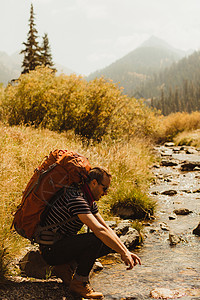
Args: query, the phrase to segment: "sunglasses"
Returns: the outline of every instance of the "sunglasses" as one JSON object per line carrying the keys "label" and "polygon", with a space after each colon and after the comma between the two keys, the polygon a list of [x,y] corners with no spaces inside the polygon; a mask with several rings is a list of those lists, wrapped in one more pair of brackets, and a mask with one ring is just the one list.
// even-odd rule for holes
{"label": "sunglasses", "polygon": [[108,190],[109,188],[109,187],[101,183],[99,184],[103,186],[103,190],[105,194]]}

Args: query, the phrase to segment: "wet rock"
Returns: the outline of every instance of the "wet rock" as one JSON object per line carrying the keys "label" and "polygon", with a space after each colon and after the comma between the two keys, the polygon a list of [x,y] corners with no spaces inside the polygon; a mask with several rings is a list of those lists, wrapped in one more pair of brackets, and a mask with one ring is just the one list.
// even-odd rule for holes
{"label": "wet rock", "polygon": [[117,227],[115,229],[116,234],[119,236],[124,235],[128,232],[129,228],[131,225],[130,221],[126,220],[123,220],[126,222],[123,222],[123,221],[119,223]]}
{"label": "wet rock", "polygon": [[178,193],[177,192],[176,190],[166,190],[168,191],[164,191],[160,194],[166,195],[173,196]]}
{"label": "wet rock", "polygon": [[193,193],[200,193],[200,189],[195,189],[197,190],[193,190]]}
{"label": "wet rock", "polygon": [[179,153],[180,151],[180,147],[175,147],[171,150],[175,153]]}
{"label": "wet rock", "polygon": [[163,180],[166,182],[172,182],[172,179],[166,178]]}
{"label": "wet rock", "polygon": [[182,190],[182,192],[188,193],[192,193],[192,191],[190,190]]}
{"label": "wet rock", "polygon": [[23,275],[39,279],[46,279],[50,274],[52,269],[44,260],[40,254],[41,253],[37,250],[38,251],[29,251],[19,262],[19,266]]}
{"label": "wet rock", "polygon": [[193,231],[193,234],[200,236],[200,221],[198,225]]}
{"label": "wet rock", "polygon": [[124,207],[117,204],[117,205],[114,204],[111,209],[111,212],[115,215],[121,218],[122,219],[133,219],[131,220],[137,219],[141,219],[148,216],[147,215],[146,212],[138,207],[138,209],[135,209],[132,205]]}
{"label": "wet rock", "polygon": [[196,167],[200,167],[200,162],[185,162],[181,164],[181,171],[193,171]]}
{"label": "wet rock", "polygon": [[178,298],[184,296],[184,293],[177,290],[172,290],[165,288],[157,288],[155,289],[150,292],[150,296],[156,299],[169,299]]}
{"label": "wet rock", "polygon": [[170,156],[171,158],[172,154],[172,151],[164,151],[166,152],[161,152],[161,156],[163,157],[168,156],[169,157]]}
{"label": "wet rock", "polygon": [[161,167],[158,165],[153,165],[152,168],[157,168],[157,169]]}
{"label": "wet rock", "polygon": [[175,220],[176,219],[176,215],[174,214],[173,214],[169,216],[169,220]]}
{"label": "wet rock", "polygon": [[92,272],[97,272],[102,270],[103,268],[103,266],[99,260],[96,260],[92,269]]}
{"label": "wet rock", "polygon": [[179,164],[174,160],[162,160],[161,162],[161,166],[176,166]]}
{"label": "wet rock", "polygon": [[167,224],[165,223],[160,223],[160,228],[165,231],[169,231],[169,228]]}
{"label": "wet rock", "polygon": [[117,223],[114,221],[106,221],[106,224],[113,229],[116,227],[117,227]]}
{"label": "wet rock", "polygon": [[199,152],[195,149],[193,148],[189,148],[186,150],[186,154],[196,154]]}
{"label": "wet rock", "polygon": [[139,244],[139,234],[137,230],[132,228],[129,228],[128,232],[124,235],[120,236],[120,240],[124,243],[127,248],[130,249],[134,247]]}
{"label": "wet rock", "polygon": [[158,191],[154,191],[150,194],[155,195],[159,195],[159,192]]}
{"label": "wet rock", "polygon": [[166,147],[174,147],[176,145],[172,142],[167,142],[163,145]]}
{"label": "wet rock", "polygon": [[160,228],[158,227],[149,227],[151,228],[147,228],[149,229],[149,233],[152,233],[159,232]]}
{"label": "wet rock", "polygon": [[187,215],[193,212],[186,208],[178,208],[180,209],[175,209],[173,212],[177,215]]}
{"label": "wet rock", "polygon": [[170,245],[174,245],[178,244],[181,240],[181,238],[177,235],[171,232],[170,231],[169,236]]}

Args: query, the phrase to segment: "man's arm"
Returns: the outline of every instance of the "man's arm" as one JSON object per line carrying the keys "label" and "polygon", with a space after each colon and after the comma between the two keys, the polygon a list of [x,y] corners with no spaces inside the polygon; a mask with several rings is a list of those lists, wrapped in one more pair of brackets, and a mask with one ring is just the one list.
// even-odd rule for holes
{"label": "man's arm", "polygon": [[98,212],[95,216],[92,214],[79,214],[78,216],[81,221],[88,226],[101,241],[109,247],[120,254],[122,259],[124,262],[128,267],[128,269],[132,269],[134,265],[138,264],[137,263],[141,264],[140,258],[139,257],[128,250],[115,233],[109,226],[107,226],[104,220]]}

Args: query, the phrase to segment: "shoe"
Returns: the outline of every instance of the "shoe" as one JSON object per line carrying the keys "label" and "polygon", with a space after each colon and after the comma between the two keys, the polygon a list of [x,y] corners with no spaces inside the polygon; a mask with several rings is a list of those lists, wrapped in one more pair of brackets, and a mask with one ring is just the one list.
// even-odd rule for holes
{"label": "shoe", "polygon": [[61,278],[64,284],[68,286],[69,286],[73,276],[73,272],[74,273],[70,265],[66,264],[62,264],[64,265],[57,265],[53,267],[53,272],[52,270],[53,275],[54,275],[59,278]]}
{"label": "shoe", "polygon": [[95,292],[90,286],[89,282],[85,282],[79,281],[76,279],[74,277],[70,284],[69,289],[72,292],[79,295],[80,296],[87,299],[103,299],[103,294],[99,292]]}

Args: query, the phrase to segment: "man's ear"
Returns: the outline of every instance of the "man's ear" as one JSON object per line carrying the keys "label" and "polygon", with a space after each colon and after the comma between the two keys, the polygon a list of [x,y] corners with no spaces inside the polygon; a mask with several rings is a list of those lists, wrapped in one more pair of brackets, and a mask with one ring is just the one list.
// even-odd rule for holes
{"label": "man's ear", "polygon": [[96,179],[92,179],[94,180],[91,180],[89,184],[88,184],[91,190],[93,190],[95,188],[97,188],[95,187],[99,184],[98,183]]}
{"label": "man's ear", "polygon": [[97,184],[98,186],[98,183],[96,179],[93,179],[91,182],[91,183],[94,188]]}

